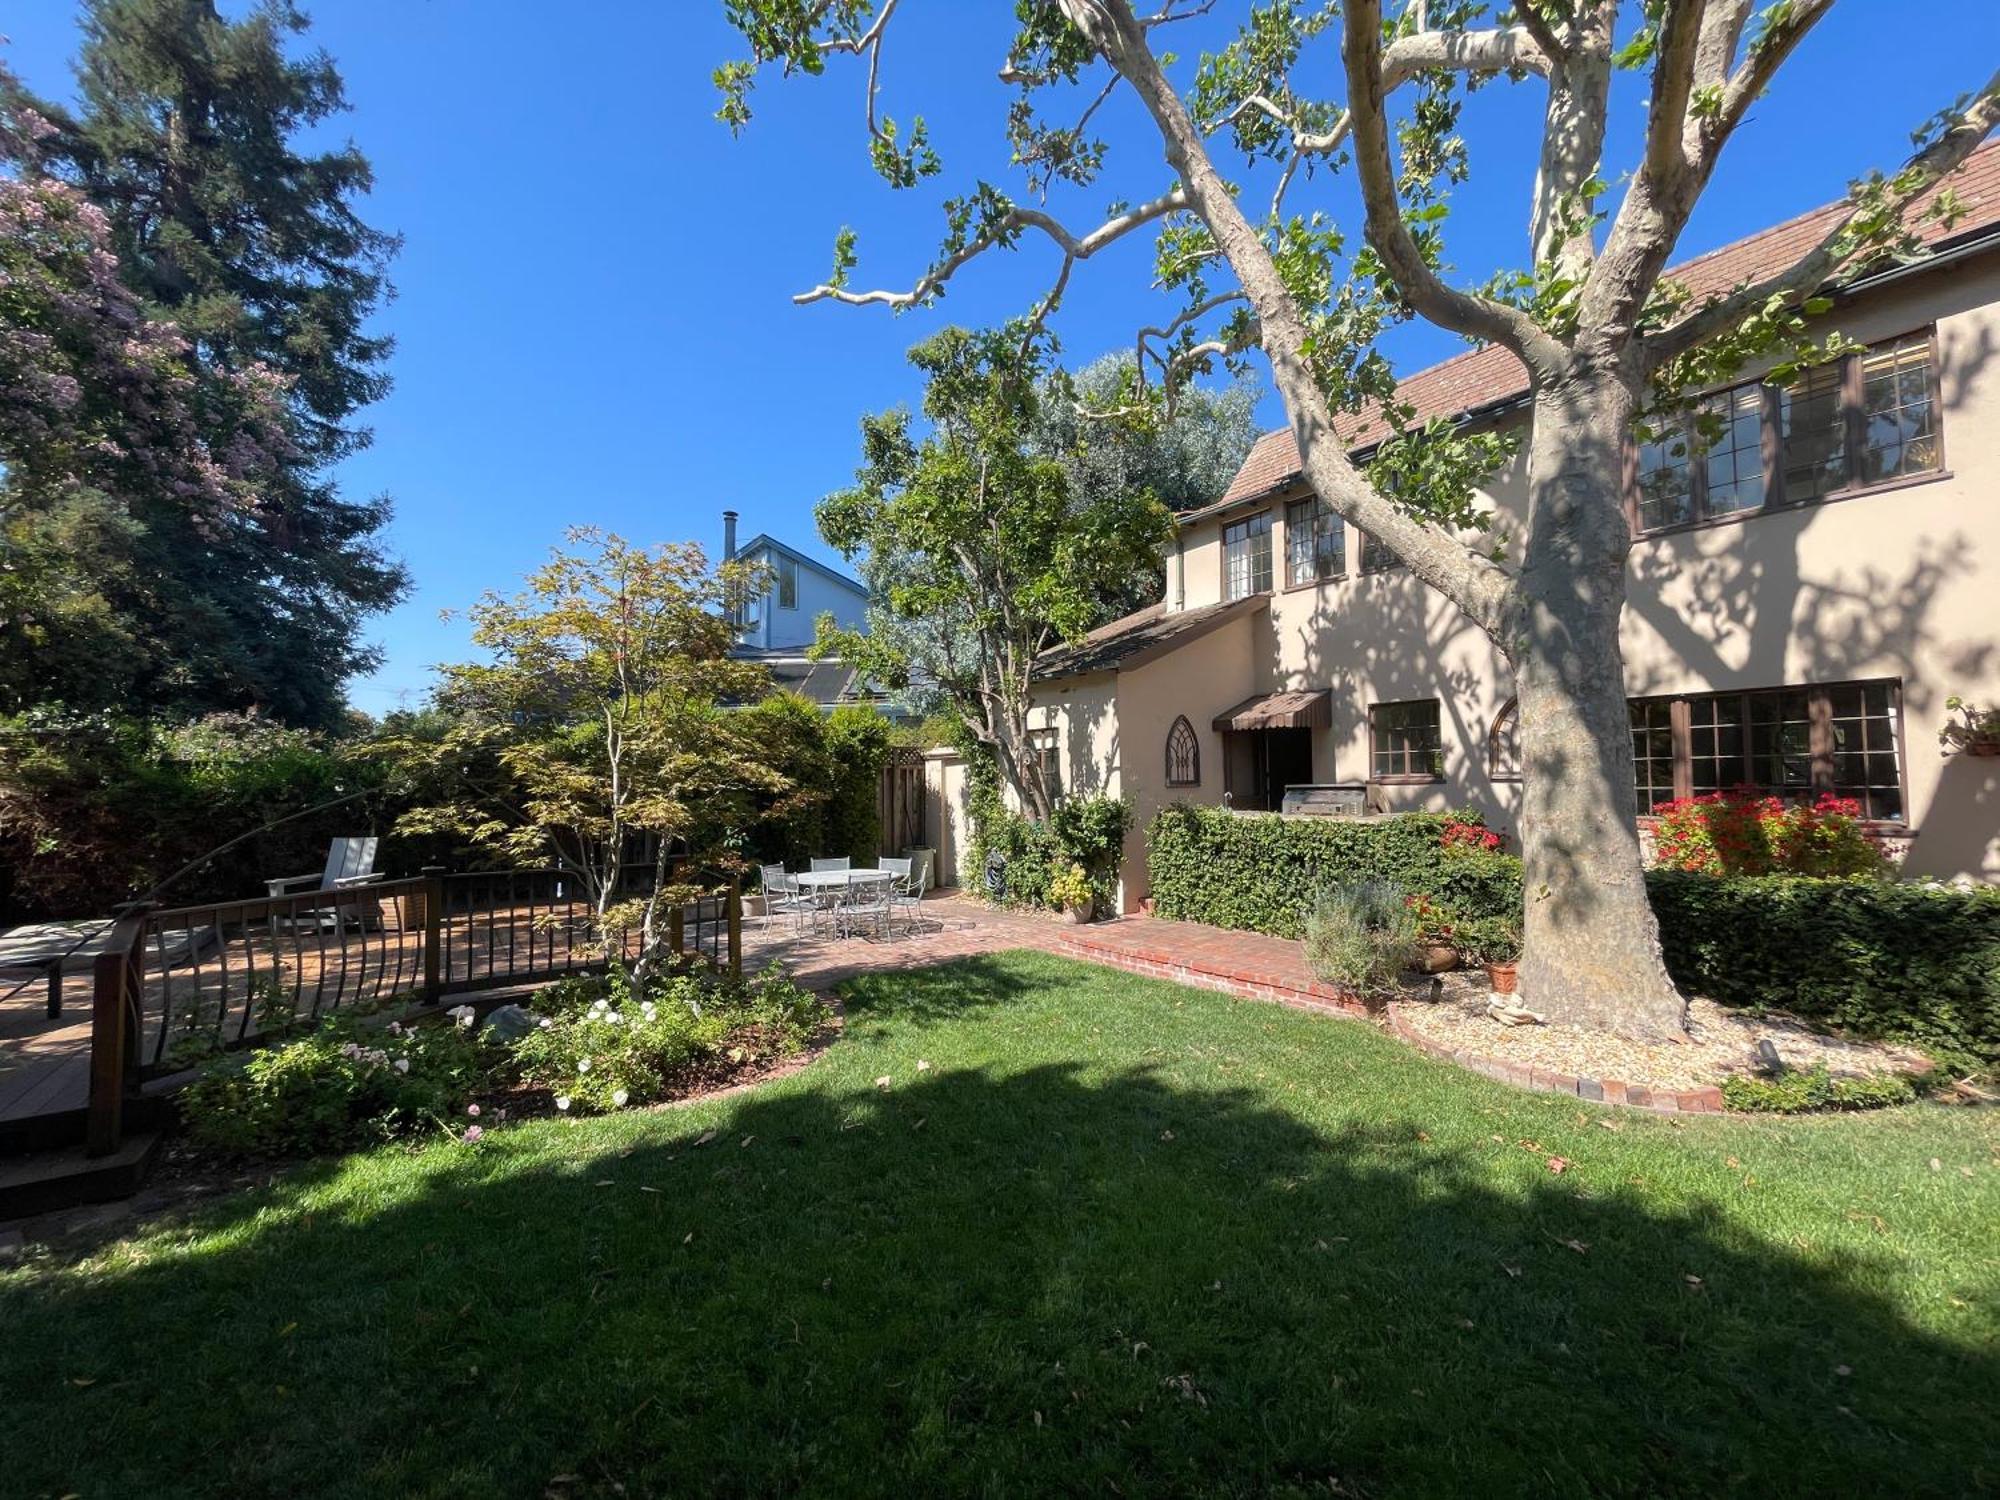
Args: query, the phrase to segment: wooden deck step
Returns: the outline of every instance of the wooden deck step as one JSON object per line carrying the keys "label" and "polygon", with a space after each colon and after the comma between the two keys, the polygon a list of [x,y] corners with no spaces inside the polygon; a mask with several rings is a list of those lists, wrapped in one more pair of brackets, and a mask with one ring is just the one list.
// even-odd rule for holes
{"label": "wooden deck step", "polygon": [[163,1138],[159,1131],[130,1132],[116,1152],[103,1157],[88,1157],[80,1145],[14,1157],[0,1158],[0,1224],[54,1210],[127,1197],[137,1190],[159,1149]]}

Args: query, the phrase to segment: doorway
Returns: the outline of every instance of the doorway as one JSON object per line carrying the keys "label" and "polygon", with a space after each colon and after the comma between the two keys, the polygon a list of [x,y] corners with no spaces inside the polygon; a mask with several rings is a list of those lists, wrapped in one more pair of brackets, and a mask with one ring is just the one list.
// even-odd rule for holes
{"label": "doorway", "polygon": [[1240,731],[1248,751],[1248,785],[1233,789],[1232,806],[1247,810],[1277,811],[1280,807],[1286,786],[1310,783],[1313,779],[1311,730],[1306,728],[1281,728]]}

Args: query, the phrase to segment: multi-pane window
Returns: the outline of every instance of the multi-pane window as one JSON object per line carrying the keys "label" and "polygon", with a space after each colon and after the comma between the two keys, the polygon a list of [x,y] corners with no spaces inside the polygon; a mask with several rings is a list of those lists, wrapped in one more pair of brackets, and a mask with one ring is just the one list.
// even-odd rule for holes
{"label": "multi-pane window", "polygon": [[1062,791],[1060,755],[1057,731],[1052,728],[1030,731],[1029,748],[1039,769],[1043,784],[1052,802],[1060,799]]}
{"label": "multi-pane window", "polygon": [[1879,483],[1939,467],[1935,376],[1928,335],[1919,334],[1872,348],[1862,358],[1860,481],[1865,484]]}
{"label": "multi-pane window", "polygon": [[1345,526],[1341,517],[1316,497],[1287,504],[1285,526],[1288,587],[1333,579],[1345,573]]}
{"label": "multi-pane window", "polygon": [[1224,598],[1234,600],[1269,591],[1272,585],[1271,516],[1267,510],[1226,527],[1223,533],[1224,555]]}
{"label": "multi-pane window", "polygon": [[1937,371],[1928,330],[1802,371],[1782,389],[1748,384],[1704,398],[1682,411],[1644,419],[1636,446],[1634,510],[1638,530],[1649,531],[1786,504],[1810,503],[1826,496],[1933,472],[1941,467]]}
{"label": "multi-pane window", "polygon": [[1364,533],[1361,540],[1360,571],[1365,574],[1384,572],[1406,567],[1404,561],[1385,544]]}
{"label": "multi-pane window", "polygon": [[1675,749],[1671,704],[1664,700],[1634,701],[1630,706],[1631,725],[1638,806],[1642,814],[1675,797]]}
{"label": "multi-pane window", "polygon": [[1437,780],[1442,778],[1442,751],[1438,700],[1371,705],[1372,780]]}
{"label": "multi-pane window", "polygon": [[1780,441],[1783,471],[1783,498],[1788,502],[1810,501],[1848,486],[1843,364],[1837,363],[1809,368],[1780,393]]}
{"label": "multi-pane window", "polygon": [[1868,682],[1632,701],[1630,708],[1638,805],[1643,814],[1670,799],[1746,786],[1791,801],[1806,801],[1826,793],[1856,800],[1868,818],[1897,821],[1904,817],[1898,691],[1893,682]]}
{"label": "multi-pane window", "polygon": [[798,608],[798,565],[795,559],[780,557],[777,562],[776,575],[777,608],[791,610]]}

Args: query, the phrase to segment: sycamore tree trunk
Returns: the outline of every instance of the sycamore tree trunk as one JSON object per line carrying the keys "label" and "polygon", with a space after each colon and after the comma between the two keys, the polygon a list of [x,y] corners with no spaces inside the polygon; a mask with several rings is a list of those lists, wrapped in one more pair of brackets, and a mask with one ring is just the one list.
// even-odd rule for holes
{"label": "sycamore tree trunk", "polygon": [[1504,646],[1516,673],[1524,796],[1520,824],[1526,898],[1520,991],[1525,1003],[1554,1020],[1603,1028],[1640,1039],[1682,1036],[1685,1005],[1666,972],[1646,890],[1637,829],[1632,747],[1619,636],[1630,534],[1624,512],[1625,438],[1634,415],[1633,382],[1621,372],[1593,369],[1581,359],[1563,379],[1537,389],[1530,446],[1530,517],[1514,618]]}

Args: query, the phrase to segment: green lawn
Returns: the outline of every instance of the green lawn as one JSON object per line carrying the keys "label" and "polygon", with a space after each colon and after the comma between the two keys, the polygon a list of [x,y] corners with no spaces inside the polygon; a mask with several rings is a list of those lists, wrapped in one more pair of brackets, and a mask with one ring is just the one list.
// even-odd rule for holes
{"label": "green lawn", "polygon": [[1992,1493],[2000,1483],[2000,1118],[1928,1105],[1867,1117],[1665,1120],[1517,1093],[1414,1054],[1371,1030],[1045,958],[1013,955],[854,984],[847,1037],[794,1078],[692,1109],[499,1130],[478,1146],[379,1151],[311,1169],[70,1263],[0,1277],[0,1489],[10,1495],[510,1495],[811,1493],[1442,1494]]}

